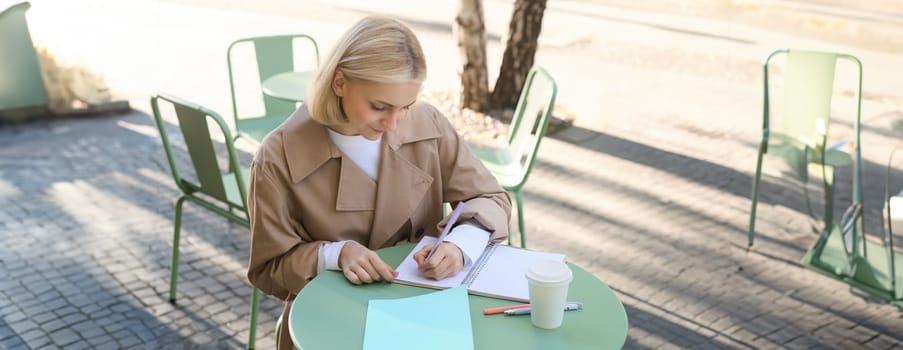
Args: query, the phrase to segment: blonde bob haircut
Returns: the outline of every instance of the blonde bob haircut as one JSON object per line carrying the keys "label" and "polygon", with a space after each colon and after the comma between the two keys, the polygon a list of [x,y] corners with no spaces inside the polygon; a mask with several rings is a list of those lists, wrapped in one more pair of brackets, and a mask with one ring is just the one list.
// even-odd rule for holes
{"label": "blonde bob haircut", "polygon": [[400,21],[386,17],[370,16],[359,21],[342,36],[326,61],[320,68],[309,90],[308,101],[308,111],[314,120],[325,125],[336,125],[345,122],[345,117],[338,97],[332,89],[333,80],[337,71],[342,71],[346,80],[382,83],[392,83],[421,82],[426,79],[426,65],[424,55],[419,42],[412,31]]}

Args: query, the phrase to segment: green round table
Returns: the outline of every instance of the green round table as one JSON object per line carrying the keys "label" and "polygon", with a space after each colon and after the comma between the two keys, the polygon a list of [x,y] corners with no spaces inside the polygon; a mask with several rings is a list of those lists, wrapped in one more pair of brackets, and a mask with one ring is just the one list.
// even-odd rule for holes
{"label": "green round table", "polygon": [[302,102],[306,99],[308,82],[313,78],[314,74],[312,71],[291,71],[277,74],[263,81],[261,87],[264,94],[280,99],[292,102]]}
{"label": "green round table", "polygon": [[[475,349],[620,349],[626,340],[628,323],[624,307],[609,287],[584,269],[569,263],[574,277],[569,289],[567,300],[581,302],[584,306],[583,310],[566,312],[562,326],[558,329],[548,330],[533,327],[529,316],[482,315],[484,308],[519,304],[511,301],[469,295],[474,345]],[[347,281],[340,271],[325,271],[310,282],[294,300],[289,317],[290,336],[297,347],[304,349],[362,349],[369,299],[391,299],[409,297],[435,292],[437,290],[390,283],[378,283],[356,286]],[[415,245],[411,244],[382,249],[377,252],[384,261],[392,266],[398,266]],[[404,330],[399,330],[399,341],[404,341]]]}

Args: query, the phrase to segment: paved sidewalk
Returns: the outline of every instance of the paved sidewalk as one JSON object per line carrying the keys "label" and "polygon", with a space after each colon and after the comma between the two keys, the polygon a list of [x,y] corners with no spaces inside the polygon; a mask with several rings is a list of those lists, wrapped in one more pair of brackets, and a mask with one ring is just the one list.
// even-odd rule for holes
{"label": "paved sidewalk", "polygon": [[[870,49],[843,47],[790,34],[722,21],[601,6],[593,2],[551,2],[538,60],[558,79],[563,103],[577,113],[577,125],[546,138],[525,192],[530,248],[567,253],[569,260],[587,269],[615,290],[627,309],[630,326],[626,349],[709,348],[795,348],[880,349],[903,348],[903,310],[851,292],[845,285],[804,268],[798,262],[814,238],[798,184],[786,178],[787,168],[773,159],[766,163],[757,244],[750,253],[745,250],[750,193],[761,114],[760,59],[772,48],[790,45],[833,47],[856,54],[866,65],[863,136],[867,231],[879,233],[886,159],[903,135],[903,90],[899,89],[901,55]],[[19,125],[0,125],[0,331],[0,349],[244,348],[247,337],[250,288],[245,277],[249,237],[247,230],[189,204],[184,208],[178,305],[167,303],[174,199],[178,196],[147,104],[149,90],[164,90],[211,107],[229,118],[223,52],[227,39],[243,35],[233,20],[242,19],[258,31],[307,26],[325,43],[350,19],[329,20],[324,14],[362,15],[376,10],[350,0],[317,15],[295,18],[156,4],[137,0],[128,6],[104,2],[114,24],[124,29],[130,20],[144,26],[165,20],[167,30],[128,33],[139,36],[111,53],[104,46],[86,46],[105,55],[103,68],[138,110],[124,115],[76,119],[46,120]],[[414,25],[439,72],[454,71],[454,49],[449,33],[426,18]],[[35,26],[54,21],[70,26],[73,35],[102,33],[103,25],[83,26],[71,21],[102,16],[62,1],[54,7],[36,7]],[[274,347],[273,327],[282,303],[269,297],[262,301],[257,344],[260,350]],[[123,64],[121,51],[141,48],[146,35],[163,37],[145,57]],[[486,18],[507,18],[507,3],[488,1]],[[431,75],[432,88],[448,88],[449,73]],[[58,45],[66,40],[44,28],[34,30]],[[241,143],[242,161],[249,162],[253,148]],[[837,111],[849,106],[849,95],[839,95]],[[196,53],[181,62],[167,52]],[[891,172],[897,186],[903,186],[903,170]],[[388,8],[410,19],[402,3]],[[202,29],[192,25],[194,17],[208,19]],[[848,170],[838,171],[838,182],[849,181]],[[849,187],[839,187],[840,200],[848,199]],[[841,121],[835,130],[848,134],[849,124]],[[137,68],[154,66],[166,67],[157,72]]]}
{"label": "paved sidewalk", "polygon": [[[0,249],[0,349],[61,348],[73,349],[168,348],[242,348],[247,340],[250,288],[245,276],[249,246],[248,231],[193,205],[185,204],[177,307],[167,303],[174,203],[178,195],[151,116],[136,111],[123,116],[41,122],[0,128],[0,237],[5,242]],[[262,302],[258,349],[272,348],[274,323],[282,304],[269,298]]]}

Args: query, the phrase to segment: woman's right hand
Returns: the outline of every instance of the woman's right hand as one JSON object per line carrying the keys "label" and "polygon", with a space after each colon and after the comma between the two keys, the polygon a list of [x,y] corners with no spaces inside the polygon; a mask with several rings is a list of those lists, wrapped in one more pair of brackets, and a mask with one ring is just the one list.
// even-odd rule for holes
{"label": "woman's right hand", "polygon": [[364,283],[370,283],[383,280],[391,282],[399,274],[387,264],[373,251],[355,241],[349,241],[344,244],[339,256],[339,266],[342,270],[346,278],[352,283],[358,285]]}

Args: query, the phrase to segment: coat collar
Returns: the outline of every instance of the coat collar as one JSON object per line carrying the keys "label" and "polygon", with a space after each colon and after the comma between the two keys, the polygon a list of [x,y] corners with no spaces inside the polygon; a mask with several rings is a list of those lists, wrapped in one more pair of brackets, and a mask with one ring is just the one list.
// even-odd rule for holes
{"label": "coat collar", "polygon": [[428,139],[439,138],[441,133],[437,125],[431,112],[436,112],[432,106],[418,103],[411,108],[411,112],[409,116],[399,119],[396,130],[388,132],[384,135],[384,141],[393,151],[397,151],[404,144],[411,143]]}
{"label": "coat collar", "polygon": [[283,147],[292,181],[297,184],[330,159],[341,157],[341,153],[329,137],[326,127],[311,119],[305,103],[290,116],[283,127]]}
{"label": "coat collar", "polygon": [[[330,159],[342,157],[342,153],[332,141],[325,126],[313,120],[308,112],[307,105],[303,104],[289,118],[283,127],[283,146],[293,183],[300,182]],[[441,133],[429,112],[434,110],[431,106],[418,104],[412,111],[410,116],[399,120],[396,130],[388,132],[384,135],[383,143],[390,148],[393,152],[397,152],[404,144],[440,137]],[[382,164],[379,171],[383,172]]]}
{"label": "coat collar", "polygon": [[414,213],[435,179],[429,173],[407,158],[404,151],[404,145],[430,139],[439,138],[442,134],[435,120],[437,112],[429,106],[418,106],[412,109],[411,115],[398,121],[396,130],[385,133],[380,150],[379,180],[376,185],[375,198],[361,193],[373,193],[373,184],[360,169],[353,168],[350,159],[346,159],[328,135],[326,127],[311,119],[306,104],[300,107],[283,126],[284,149],[292,181],[297,184],[333,158],[343,158],[337,192],[336,211],[374,209],[374,220],[371,227],[369,247],[380,247],[384,246]]}
{"label": "coat collar", "polygon": [[373,223],[371,227],[369,247],[375,248],[384,246],[412,215],[433,183],[434,179],[428,172],[420,168],[393,149],[390,142],[386,142],[381,149],[380,172],[379,182],[377,184],[376,199]]}

